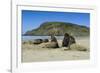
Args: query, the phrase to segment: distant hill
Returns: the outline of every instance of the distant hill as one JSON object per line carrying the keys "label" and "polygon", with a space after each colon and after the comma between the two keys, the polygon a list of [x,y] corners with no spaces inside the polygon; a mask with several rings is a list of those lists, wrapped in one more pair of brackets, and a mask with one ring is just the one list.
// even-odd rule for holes
{"label": "distant hill", "polygon": [[78,25],[73,23],[59,22],[45,22],[41,24],[38,28],[28,31],[23,35],[28,36],[43,36],[53,34],[57,36],[61,36],[65,34],[63,33],[67,33],[66,32],[75,36],[88,36],[89,34],[89,28],[85,26]]}

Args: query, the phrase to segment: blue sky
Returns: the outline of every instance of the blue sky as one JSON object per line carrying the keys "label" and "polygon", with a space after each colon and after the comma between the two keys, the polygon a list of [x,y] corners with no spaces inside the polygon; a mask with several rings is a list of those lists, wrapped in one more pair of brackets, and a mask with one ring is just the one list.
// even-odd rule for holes
{"label": "blue sky", "polygon": [[89,28],[90,24],[90,14],[88,13],[82,13],[76,12],[78,13],[74,12],[52,12],[48,11],[50,12],[46,11],[38,11],[26,10],[22,10],[22,33],[25,33],[26,31],[34,29],[38,27],[44,22],[56,21],[63,22],[67,22],[74,23],[80,25],[88,26]]}

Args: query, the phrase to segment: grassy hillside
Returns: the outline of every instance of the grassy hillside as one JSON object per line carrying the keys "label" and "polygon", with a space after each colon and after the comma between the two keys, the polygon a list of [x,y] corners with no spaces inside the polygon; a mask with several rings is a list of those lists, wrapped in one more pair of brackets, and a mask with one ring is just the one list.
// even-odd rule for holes
{"label": "grassy hillside", "polygon": [[26,32],[24,35],[32,35],[30,36],[34,35],[38,36],[43,35],[41,36],[46,35],[55,34],[53,35],[60,36],[65,34],[63,33],[67,33],[66,32],[75,36],[88,36],[89,34],[89,28],[85,26],[81,26],[73,23],[59,22],[45,22],[43,23],[36,29],[31,30]]}

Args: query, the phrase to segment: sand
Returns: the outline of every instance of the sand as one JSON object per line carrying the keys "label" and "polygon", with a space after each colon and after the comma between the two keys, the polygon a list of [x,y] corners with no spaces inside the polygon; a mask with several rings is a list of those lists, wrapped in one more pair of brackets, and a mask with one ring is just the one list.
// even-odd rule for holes
{"label": "sand", "polygon": [[25,43],[27,44],[22,44],[22,62],[26,63],[31,62],[41,62],[45,61],[43,62],[48,61],[60,61],[75,60],[85,60],[89,59],[90,55],[90,52],[89,43],[90,45],[89,41],[89,37],[83,37],[85,38],[81,37],[76,37],[76,43],[81,46],[85,47],[87,50],[87,51],[72,50],[65,50],[67,51],[63,50],[68,48],[64,47],[61,47],[62,40],[58,40],[58,41],[60,48],[55,49],[51,48],[42,48],[43,44],[37,45],[31,44]]}

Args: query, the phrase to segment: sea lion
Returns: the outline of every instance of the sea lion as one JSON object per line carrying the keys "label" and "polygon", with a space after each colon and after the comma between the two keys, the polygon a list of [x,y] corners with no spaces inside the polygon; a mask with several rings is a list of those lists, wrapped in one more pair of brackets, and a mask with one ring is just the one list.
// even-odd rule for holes
{"label": "sea lion", "polygon": [[34,44],[40,44],[44,41],[41,39],[35,39],[33,43]]}
{"label": "sea lion", "polygon": [[45,42],[43,48],[59,48],[58,44],[55,42],[47,42],[46,44]]}
{"label": "sea lion", "polygon": [[51,43],[53,46],[53,48],[59,48],[59,47],[56,37],[53,35],[51,35]]}
{"label": "sea lion", "polygon": [[65,33],[64,36],[64,38],[62,42],[62,47],[68,47],[70,50],[70,45],[74,44],[75,43],[76,43],[75,39],[72,35],[71,37],[68,33]]}
{"label": "sea lion", "polygon": [[51,35],[51,41],[46,43],[45,43],[43,47],[46,48],[59,48],[59,46],[57,40],[55,36]]}
{"label": "sea lion", "polygon": [[76,44],[75,38],[72,36],[70,36],[70,45],[74,44],[75,42]]}
{"label": "sea lion", "polygon": [[57,40],[55,36],[53,35],[51,35],[51,42],[57,42]]}
{"label": "sea lion", "polygon": [[65,33],[64,36],[64,38],[62,42],[62,47],[68,47],[69,45],[70,37],[68,33]]}
{"label": "sea lion", "polygon": [[83,51],[87,51],[89,49],[87,48],[86,47],[79,44],[73,44],[70,46],[71,50]]}
{"label": "sea lion", "polygon": [[47,39],[43,39],[44,44],[45,43],[49,42],[49,40]]}

